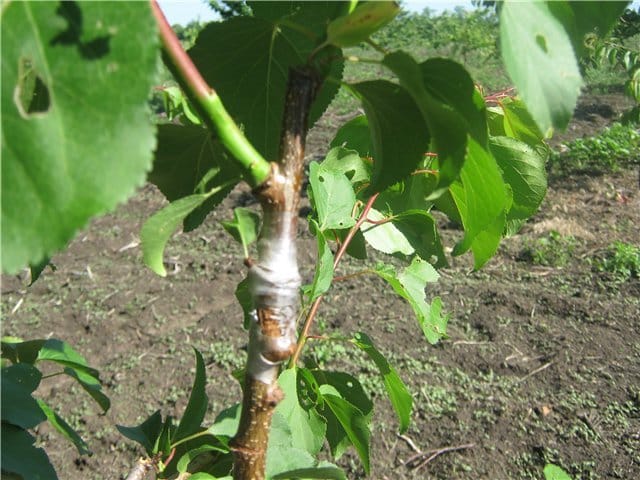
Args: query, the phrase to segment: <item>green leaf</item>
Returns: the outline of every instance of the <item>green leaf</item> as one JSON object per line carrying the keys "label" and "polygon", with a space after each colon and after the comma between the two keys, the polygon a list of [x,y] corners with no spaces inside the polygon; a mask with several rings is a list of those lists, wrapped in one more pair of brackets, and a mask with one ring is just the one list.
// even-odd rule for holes
{"label": "green leaf", "polygon": [[336,466],[331,464],[327,464],[327,462],[320,462],[319,466],[307,468],[296,469],[278,474],[272,477],[273,480],[298,479],[315,479],[338,480],[346,480],[347,478],[343,470]]}
{"label": "green leaf", "polygon": [[[309,55],[316,46],[315,42],[286,24],[269,19],[254,17],[237,17],[224,22],[214,22],[207,25],[199,35],[195,45],[189,52],[199,70],[210,85],[214,87],[224,102],[231,116],[243,127],[245,135],[264,157],[271,160],[278,159],[279,142],[289,68],[305,65]],[[313,124],[324,111],[339,88],[339,84],[335,82],[324,82],[312,107],[308,125]],[[328,3],[316,6],[316,19],[321,21],[334,15],[336,6]],[[336,79],[340,79],[342,74],[342,61],[332,61],[329,74]],[[336,59],[342,57],[337,51]]]}
{"label": "green leaf", "polygon": [[3,337],[2,342],[2,358],[9,358],[14,363],[26,363],[33,364],[37,361],[40,350],[47,341],[53,340],[36,339],[23,342],[21,339],[16,339],[17,341]]}
{"label": "green leaf", "polygon": [[232,437],[236,434],[239,424],[241,412],[241,404],[237,404],[222,411],[216,418],[214,422],[208,430],[211,435]]}
{"label": "green leaf", "polygon": [[[360,151],[353,147],[345,148],[338,146],[332,148],[327,154],[320,166],[324,169],[343,173],[354,185],[369,181],[371,174],[371,169],[369,164],[360,157]],[[366,132],[369,136],[368,129],[365,122]],[[367,119],[363,116],[358,118]]]}
{"label": "green leaf", "polygon": [[327,169],[315,162],[311,162],[309,169],[309,180],[312,191],[312,198],[318,217],[319,229],[323,231],[330,229],[342,229],[352,227],[355,223],[352,214],[356,199],[353,188],[348,178],[341,171]]}
{"label": "green leaf", "polygon": [[50,257],[45,257],[42,261],[36,264],[30,264],[30,281],[29,286],[31,286],[38,280],[40,276],[47,266],[51,265],[52,271],[56,269],[54,265],[50,263]]}
{"label": "green leaf", "polygon": [[323,400],[335,416],[346,433],[349,439],[354,446],[362,462],[365,471],[368,475],[370,471],[369,452],[370,440],[369,419],[356,407],[347,400],[331,393],[327,393],[326,385],[322,385],[320,388]]}
{"label": "green leaf", "polygon": [[189,480],[226,480],[224,479],[230,480],[233,478],[229,476],[224,477],[221,479],[220,477],[216,477],[208,473],[204,472],[197,472],[189,476]]}
{"label": "green leaf", "polygon": [[[56,251],[65,247],[76,231],[85,226],[91,217],[112,210],[144,183],[155,146],[155,128],[149,114],[148,95],[155,81],[158,57],[158,35],[149,4],[144,2],[111,3],[107,2],[50,2],[44,3],[17,2],[4,4],[2,11],[2,93],[1,190],[2,270],[12,274],[27,264],[35,265]],[[43,102],[25,106],[15,97],[31,98],[30,85],[39,85],[34,92],[42,94]],[[35,76],[36,82],[31,84],[26,79]]]}
{"label": "green leaf", "polygon": [[318,414],[314,408],[304,408],[300,403],[298,396],[298,388],[297,371],[294,369],[287,369],[280,374],[278,382],[285,395],[284,400],[278,404],[276,411],[280,413],[286,420],[291,428],[292,444],[299,448],[303,449],[312,455],[316,455],[322,447],[324,441],[326,430],[326,423],[322,417]]}
{"label": "green leaf", "polygon": [[503,133],[493,133],[494,136],[507,136],[512,137],[523,142],[542,153],[548,152],[548,147],[544,142],[544,136],[533,119],[521,100],[515,98],[513,99],[508,98],[500,101],[500,106],[503,112]]}
{"label": "green leaf", "polygon": [[361,411],[365,416],[369,416],[373,410],[373,403],[364,390],[357,378],[345,372],[328,371],[320,370],[312,370],[311,373],[320,385],[328,385],[335,389],[335,394],[347,399]]}
{"label": "green leaf", "polygon": [[[187,472],[188,467],[191,461],[201,454],[212,451],[216,451],[225,453],[228,451],[215,445],[203,445],[201,446],[189,451],[182,455],[177,463],[176,468],[179,473],[183,473]],[[194,476],[189,476],[190,480]],[[209,477],[212,478],[215,480],[215,477]]]}
{"label": "green leaf", "polygon": [[380,192],[408,175],[420,164],[429,145],[429,131],[415,102],[403,87],[387,81],[375,80],[355,84],[348,86],[361,100],[367,117],[372,144],[373,170],[369,192]]}
{"label": "green leaf", "polygon": [[520,219],[527,219],[537,211],[546,193],[547,185],[545,165],[545,159],[525,143],[508,137],[492,137],[490,144],[490,149],[500,168],[505,182],[510,186],[513,194],[513,202],[507,216],[507,220]]}
{"label": "green leaf", "polygon": [[252,295],[249,286],[249,278],[246,277],[238,283],[235,292],[235,296],[242,308],[243,312],[243,329],[248,330],[254,318],[252,313],[255,309]]}
{"label": "green leaf", "polygon": [[357,151],[363,157],[370,157],[373,153],[368,121],[366,115],[359,115],[346,123],[340,127],[330,145],[332,149],[339,147]]}
{"label": "green leaf", "polygon": [[162,431],[163,425],[162,416],[159,410],[155,412],[139,425],[132,427],[127,427],[119,425],[115,426],[121,434],[127,438],[136,442],[142,445],[149,456],[153,455],[158,452],[154,448]]}
{"label": "green leaf", "polygon": [[328,291],[332,283],[334,270],[334,258],[324,234],[320,229],[316,221],[311,218],[309,223],[312,233],[316,236],[318,255],[313,281],[309,287],[307,293],[309,303],[313,301]]}
{"label": "green leaf", "polygon": [[564,129],[567,125],[576,105],[582,81],[570,38],[563,25],[552,13],[546,2],[506,2],[501,10],[500,19],[500,41],[503,60],[506,68],[528,110],[542,132],[546,133],[552,128]]}
{"label": "green leaf", "polygon": [[305,450],[298,448],[293,442],[293,432],[291,426],[288,421],[280,412],[276,411],[272,418],[272,423],[269,435],[267,454],[266,477],[269,479],[280,473],[296,469],[313,467],[316,463],[312,455]]}
{"label": "green leaf", "polygon": [[400,432],[402,433],[406,431],[409,425],[412,407],[412,397],[403,382],[384,356],[375,346],[370,338],[362,332],[357,332],[354,337],[353,343],[365,352],[375,363],[383,379],[386,390],[392,405],[400,421]]}
{"label": "green leaf", "polygon": [[401,7],[394,1],[378,1],[376,2],[369,2],[360,4],[351,12],[347,15],[333,20],[327,27],[327,43],[341,47],[354,46],[366,40],[374,33],[392,21],[399,12]]}
{"label": "green leaf", "polygon": [[171,440],[174,437],[175,427],[173,424],[173,419],[171,416],[167,416],[160,432],[159,436],[157,438],[153,448],[154,452],[161,452],[165,455],[169,455],[171,448],[172,443]]}
{"label": "green leaf", "polygon": [[208,398],[205,390],[206,386],[206,375],[204,361],[199,351],[194,348],[194,352],[196,357],[196,372],[194,381],[187,406],[184,412],[181,420],[172,439],[174,442],[182,439],[200,430],[203,421],[205,416],[208,404]]}
{"label": "green leaf", "polygon": [[571,480],[571,477],[561,468],[555,465],[551,464],[547,464],[544,468],[543,472],[546,480]]}
{"label": "green leaf", "polygon": [[89,367],[85,359],[67,343],[56,339],[49,339],[44,344],[38,353],[37,361],[52,361],[60,365],[65,366],[64,372],[76,380],[81,386],[98,404],[105,413],[110,407],[110,400],[101,390],[101,385],[99,377],[99,373],[96,369]]}
{"label": "green leaf", "polygon": [[446,266],[447,262],[443,247],[438,231],[436,222],[432,215],[426,211],[422,210],[407,210],[394,217],[393,224],[397,230],[402,233],[407,241],[413,248],[419,257],[425,259],[435,267],[440,268]]}
{"label": "green leaf", "polygon": [[146,221],[141,230],[141,239],[143,254],[143,261],[149,268],[157,274],[164,277],[167,273],[163,263],[163,255],[166,244],[171,236],[185,218],[188,215],[205,202],[214,192],[204,194],[198,194],[192,195],[176,200],[157,212]]}
{"label": "green leaf", "polygon": [[234,220],[221,222],[224,229],[238,242],[243,246],[245,259],[249,257],[248,247],[257,240],[260,223],[260,216],[253,211],[242,207],[238,207],[234,209]]}
{"label": "green leaf", "polygon": [[409,55],[403,52],[396,52],[385,56],[383,63],[396,74],[415,102],[428,127],[432,140],[433,147],[438,155],[438,189],[431,194],[436,197],[457,178],[465,159],[465,150],[468,134],[472,134],[481,142],[486,141],[486,131],[483,100],[478,95],[468,74],[462,67],[448,60],[432,60],[419,64]]}
{"label": "green leaf", "polygon": [[202,194],[215,190],[205,203],[198,207],[184,219],[184,231],[191,231],[201,224],[209,213],[228,195],[241,178],[240,170],[236,163],[228,157],[219,141],[214,138],[208,129],[193,125],[178,125],[168,124],[158,126],[158,143],[152,171],[149,175],[149,181],[156,185],[170,202],[194,194]]}
{"label": "green leaf", "polygon": [[491,154],[470,138],[467,158],[460,174],[460,180],[451,185],[449,190],[456,206],[465,230],[465,238],[454,247],[453,255],[459,255],[471,249],[474,255],[476,269],[480,268],[495,252],[504,229],[505,215],[509,200],[503,179],[496,161]]}
{"label": "green leaf", "polygon": [[362,225],[360,229],[363,234],[365,239],[370,246],[377,250],[387,254],[400,253],[404,255],[411,255],[415,250],[400,230],[390,221],[379,224],[370,222],[379,222],[389,220],[384,215],[372,207],[367,216],[367,220]]}
{"label": "green leaf", "polygon": [[38,399],[37,402],[43,412],[52,426],[66,438],[74,444],[80,455],[91,455],[92,453],[87,444],[76,431],[48,405],[42,400]]}
{"label": "green leaf", "polygon": [[3,423],[6,422],[16,425],[25,429],[34,427],[43,421],[47,418],[38,404],[31,394],[38,386],[42,377],[41,371],[31,365],[22,363],[24,364],[17,364],[2,368],[2,372],[0,380],[1,384],[1,416]]}
{"label": "green leaf", "polygon": [[34,446],[35,438],[25,430],[2,421],[1,432],[2,441],[0,445],[0,455],[2,459],[2,472],[16,473],[24,479],[35,480],[58,480],[57,474],[52,466],[46,453],[42,448],[37,448]]}
{"label": "green leaf", "polygon": [[390,266],[380,264],[375,268],[374,272],[390,284],[396,293],[407,300],[412,307],[423,332],[429,342],[434,344],[446,334],[446,325],[448,321],[448,316],[441,316],[441,303],[438,297],[434,298],[431,305],[425,301],[425,287],[427,282],[436,282],[440,276],[429,263],[416,256],[410,265],[399,274]]}

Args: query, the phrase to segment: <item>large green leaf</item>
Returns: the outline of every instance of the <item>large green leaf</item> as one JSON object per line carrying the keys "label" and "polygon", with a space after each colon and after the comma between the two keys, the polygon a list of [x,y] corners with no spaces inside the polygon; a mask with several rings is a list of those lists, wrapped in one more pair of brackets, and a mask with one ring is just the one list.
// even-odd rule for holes
{"label": "large green leaf", "polygon": [[339,169],[332,169],[326,168],[316,162],[312,162],[309,167],[309,180],[312,192],[311,196],[318,218],[318,226],[321,231],[332,229],[345,229],[355,224],[352,214],[356,199],[352,185],[346,175]]}
{"label": "large green leaf", "polygon": [[80,455],[90,455],[92,453],[87,444],[73,428],[48,405],[42,399],[37,399],[38,404],[47,418],[50,424],[61,434],[75,445]]}
{"label": "large green leaf", "polygon": [[297,426],[292,427],[287,419],[277,410],[272,417],[272,423],[270,431],[267,451],[266,474],[267,479],[271,479],[274,475],[295,469],[315,467],[316,462],[313,456],[307,451],[298,447],[293,441],[293,432]]}
{"label": "large green leaf", "polygon": [[252,8],[253,16],[268,20],[274,23],[286,26],[294,24],[314,33],[318,37],[322,37],[325,33],[328,21],[339,16],[343,13],[344,7],[341,2],[329,1],[288,1],[248,1],[247,4]]}
{"label": "large green leaf", "polygon": [[433,147],[438,155],[438,189],[433,195],[438,196],[445,188],[457,178],[464,161],[467,135],[471,135],[481,144],[486,143],[487,131],[483,101],[476,91],[469,75],[462,67],[452,61],[436,59],[419,64],[408,54],[403,52],[396,52],[385,56],[383,63],[396,74],[415,102],[428,126]]}
{"label": "large green leaf", "polygon": [[282,480],[289,479],[293,480],[308,479],[343,480],[348,480],[343,470],[338,467],[327,462],[320,462],[318,466],[314,467],[297,469],[292,470],[278,474],[272,477],[273,480]]}
{"label": "large green leaf", "polygon": [[178,441],[194,433],[199,430],[206,413],[208,404],[208,397],[205,390],[206,386],[206,377],[204,361],[199,351],[194,348],[194,352],[196,357],[196,371],[194,381],[187,405],[176,431],[172,441]]}
{"label": "large green leaf", "polygon": [[[224,101],[226,108],[236,121],[242,125],[246,136],[262,155],[270,161],[278,158],[281,127],[289,69],[293,67],[305,65],[315,43],[304,35],[282,22],[256,17],[238,17],[222,23],[210,23],[200,34],[194,46],[189,53],[205,78]],[[336,82],[325,82],[312,107],[309,124],[313,124],[325,110],[339,87]],[[342,72],[342,61],[332,61],[329,75],[340,80]],[[330,17],[335,7],[326,3],[326,17]],[[338,51],[336,57],[341,58]]]}
{"label": "large green leaf", "polygon": [[[371,174],[371,167],[360,155],[361,151],[357,145],[346,148],[339,145],[334,147],[332,142],[332,148],[327,154],[321,165],[323,169],[339,172],[343,173],[354,185],[369,181]],[[365,119],[364,126],[368,137],[369,134],[365,116],[356,117],[356,119]]]}
{"label": "large green leaf", "polygon": [[429,145],[429,132],[419,109],[414,100],[402,86],[384,80],[373,80],[350,85],[349,87],[361,100],[367,117],[372,142],[373,170],[369,192],[379,192],[402,179],[418,167]]}
{"label": "large green leaf", "polygon": [[336,147],[344,147],[348,149],[357,151],[362,157],[370,157],[373,153],[371,142],[371,137],[367,118],[364,114],[355,117],[340,127],[330,145],[332,149]]}
{"label": "large green leaf", "polygon": [[383,223],[372,223],[366,221],[361,225],[361,230],[367,243],[377,250],[387,254],[400,253],[404,255],[411,255],[415,250],[400,230],[380,212],[373,208],[368,213],[367,220],[374,222],[385,222]]}
{"label": "large green leaf", "polygon": [[34,427],[46,419],[47,417],[31,394],[38,386],[42,377],[41,372],[30,364],[16,364],[8,367],[2,368],[0,380],[1,384],[1,416],[3,423],[8,422],[12,424],[26,429]]}
{"label": "large green leaf", "polygon": [[373,271],[390,284],[396,293],[407,300],[413,309],[419,324],[426,338],[430,343],[434,344],[446,334],[446,325],[448,321],[448,316],[441,316],[441,303],[438,297],[434,298],[431,304],[427,303],[425,299],[425,288],[427,283],[438,281],[439,275],[429,263],[416,256],[411,264],[400,273],[396,272],[394,268],[380,263]]}
{"label": "large green leaf", "polygon": [[204,203],[188,214],[184,220],[184,231],[190,231],[200,225],[205,218],[230,192],[240,180],[241,174],[238,165],[228,157],[220,144],[207,129],[194,125],[182,125],[167,124],[158,126],[158,147],[155,154],[153,169],[149,175],[149,180],[156,185],[170,202],[194,194],[202,194],[216,190]]}
{"label": "large green leaf", "polygon": [[142,445],[149,457],[157,452],[154,449],[163,427],[162,416],[159,410],[151,415],[138,426],[130,427],[116,425],[116,427],[121,434],[127,438],[136,442]]}
{"label": "large green leaf", "polygon": [[500,39],[502,55],[505,66],[520,95],[541,131],[545,133],[554,127],[564,129],[568,123],[576,105],[582,81],[571,40],[564,26],[552,12],[546,2],[505,2],[501,10],[500,21]]}
{"label": "large green leaf", "polygon": [[47,455],[43,449],[35,447],[35,438],[25,430],[10,424],[2,422],[1,429],[1,434],[2,440],[0,448],[0,453],[2,460],[2,472],[6,472],[18,474],[24,479],[35,480],[58,480],[56,473],[51,464]]}
{"label": "large green leaf", "polygon": [[110,400],[102,391],[99,373],[96,369],[89,367],[85,359],[67,343],[56,339],[49,339],[44,344],[38,353],[37,361],[52,361],[65,367],[63,372],[76,380],[81,386],[100,406],[105,413],[110,407]]}
{"label": "large green leaf", "polygon": [[331,392],[336,391],[327,385],[320,385],[323,400],[328,407],[335,416],[356,450],[367,474],[370,472],[369,450],[370,444],[370,440],[369,419],[354,405],[347,400]]}
{"label": "large green leaf", "polygon": [[524,143],[509,137],[491,137],[490,149],[500,168],[505,182],[511,187],[512,195],[512,203],[507,215],[507,220],[520,219],[527,219],[537,211],[546,193],[547,184],[545,166],[545,159],[538,154],[535,150]]}
{"label": "large green leaf", "polygon": [[471,249],[474,253],[475,267],[480,268],[495,253],[504,229],[505,213],[508,207],[509,197],[501,174],[496,161],[488,150],[476,143],[473,139],[469,139],[468,155],[460,174],[460,180],[451,185],[450,190],[465,230],[465,238],[455,246],[453,254],[458,255]]}
{"label": "large green leaf", "polygon": [[[142,185],[150,168],[155,141],[155,128],[149,114],[148,95],[156,77],[158,54],[158,37],[149,4],[145,2],[10,2],[2,6],[2,140],[2,270],[14,273],[27,264],[36,264],[67,244],[77,230],[85,225],[90,217],[111,210]],[[21,101],[30,85],[27,79],[32,77],[46,94],[46,102],[34,110],[32,105],[23,105]]]}
{"label": "large green leaf", "polygon": [[405,432],[409,425],[412,406],[412,397],[397,373],[389,363],[382,353],[377,349],[370,338],[362,332],[357,332],[354,337],[353,343],[365,352],[373,361],[376,365],[383,379],[386,390],[392,405],[400,421],[400,433]]}
{"label": "large green leaf", "polygon": [[312,455],[316,455],[320,450],[324,442],[326,427],[326,423],[322,417],[318,414],[314,408],[304,408],[300,403],[298,396],[298,390],[297,371],[294,369],[286,369],[279,377],[278,382],[285,395],[284,400],[278,404],[276,411],[280,413],[287,421],[291,427],[292,443],[298,448],[303,449]]}

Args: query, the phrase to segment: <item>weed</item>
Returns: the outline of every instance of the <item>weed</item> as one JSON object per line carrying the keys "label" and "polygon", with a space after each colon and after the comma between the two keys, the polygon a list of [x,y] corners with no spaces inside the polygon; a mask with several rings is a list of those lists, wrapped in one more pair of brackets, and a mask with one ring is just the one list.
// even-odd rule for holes
{"label": "weed", "polygon": [[623,282],[640,276],[640,246],[635,245],[619,241],[615,241],[614,243],[610,244],[605,253],[601,258],[597,258],[594,262],[594,269],[601,272],[606,272],[612,275],[615,281]]}
{"label": "weed", "polygon": [[525,247],[520,253],[519,257],[521,260],[528,261],[536,265],[556,267],[561,267],[567,265],[570,261],[578,244],[576,238],[570,235],[562,235],[556,231],[552,231],[545,237],[539,238],[533,241],[525,242]]}
{"label": "weed", "polygon": [[550,173],[563,176],[573,173],[593,173],[600,174],[610,171],[618,171],[622,168],[626,168],[640,164],[640,133],[636,127],[619,123],[614,123],[596,136],[577,139],[562,145],[560,152],[553,152],[550,157],[548,166]]}

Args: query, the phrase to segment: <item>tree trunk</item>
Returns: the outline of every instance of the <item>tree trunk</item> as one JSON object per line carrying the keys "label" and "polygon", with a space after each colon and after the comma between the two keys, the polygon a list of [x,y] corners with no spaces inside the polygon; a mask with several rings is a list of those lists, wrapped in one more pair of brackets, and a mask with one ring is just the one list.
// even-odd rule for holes
{"label": "tree trunk", "polygon": [[248,277],[255,309],[251,326],[243,398],[243,404],[239,429],[232,442],[234,454],[233,480],[261,480],[265,478],[266,453],[272,414],[283,395],[277,383],[281,363],[291,357],[296,345],[296,320],[298,315],[300,278],[297,265],[296,244],[298,212],[304,167],[304,156],[308,113],[320,83],[313,70],[290,70],[289,75],[280,146],[280,161],[272,164],[270,178],[254,191],[263,208],[263,224],[258,243],[259,259],[254,263],[250,262]]}

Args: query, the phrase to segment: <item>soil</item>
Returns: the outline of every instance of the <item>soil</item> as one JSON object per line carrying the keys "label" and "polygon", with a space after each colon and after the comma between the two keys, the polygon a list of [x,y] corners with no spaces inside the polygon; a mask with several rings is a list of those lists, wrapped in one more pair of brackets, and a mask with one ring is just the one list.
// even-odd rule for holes
{"label": "soil", "polygon": [[[601,176],[581,175],[555,180],[539,213],[515,236],[504,241],[496,257],[480,272],[472,272],[469,256],[452,259],[441,280],[427,291],[429,297],[440,295],[450,316],[447,339],[432,347],[422,336],[409,306],[379,280],[364,276],[336,284],[322,308],[314,333],[366,331],[389,357],[415,397],[412,425],[403,438],[397,435],[397,421],[369,362],[338,344],[312,343],[309,353],[328,368],[342,368],[357,376],[376,399],[372,444],[372,479],[541,479],[543,466],[550,461],[562,466],[576,479],[640,479],[640,279],[622,281],[593,267],[614,240],[638,245],[640,236],[640,197],[638,172],[626,170]],[[2,278],[3,334],[31,339],[52,336],[69,342],[99,370],[112,406],[106,415],[71,380],[58,376],[44,381],[38,392],[81,432],[95,454],[85,458],[44,424],[37,429],[39,444],[46,448],[61,479],[122,479],[143,452],[117,432],[115,424],[135,425],[155,410],[180,417],[195,373],[192,346],[204,353],[211,404],[206,421],[239,399],[240,389],[230,373],[244,362],[246,335],[242,329],[242,313],[233,296],[236,284],[245,276],[239,249],[217,222],[231,217],[231,207],[253,203],[246,189],[238,188],[198,231],[174,236],[166,253],[169,275],[162,279],[143,267],[138,236],[143,220],[165,203],[153,186],[147,186],[114,213],[95,220],[54,261],[57,271],[47,270],[33,286],[27,287],[28,273]],[[584,95],[564,140],[595,133],[615,119],[628,102],[619,95]],[[561,243],[553,251],[561,257],[554,266],[534,265],[523,252],[554,230],[574,237],[573,248]],[[312,132],[309,157],[320,156],[339,119],[328,113]],[[302,223],[300,257],[304,276],[311,279],[315,244]],[[354,451],[340,459],[350,478],[364,478]],[[445,238],[460,234],[450,225],[442,223]]]}

